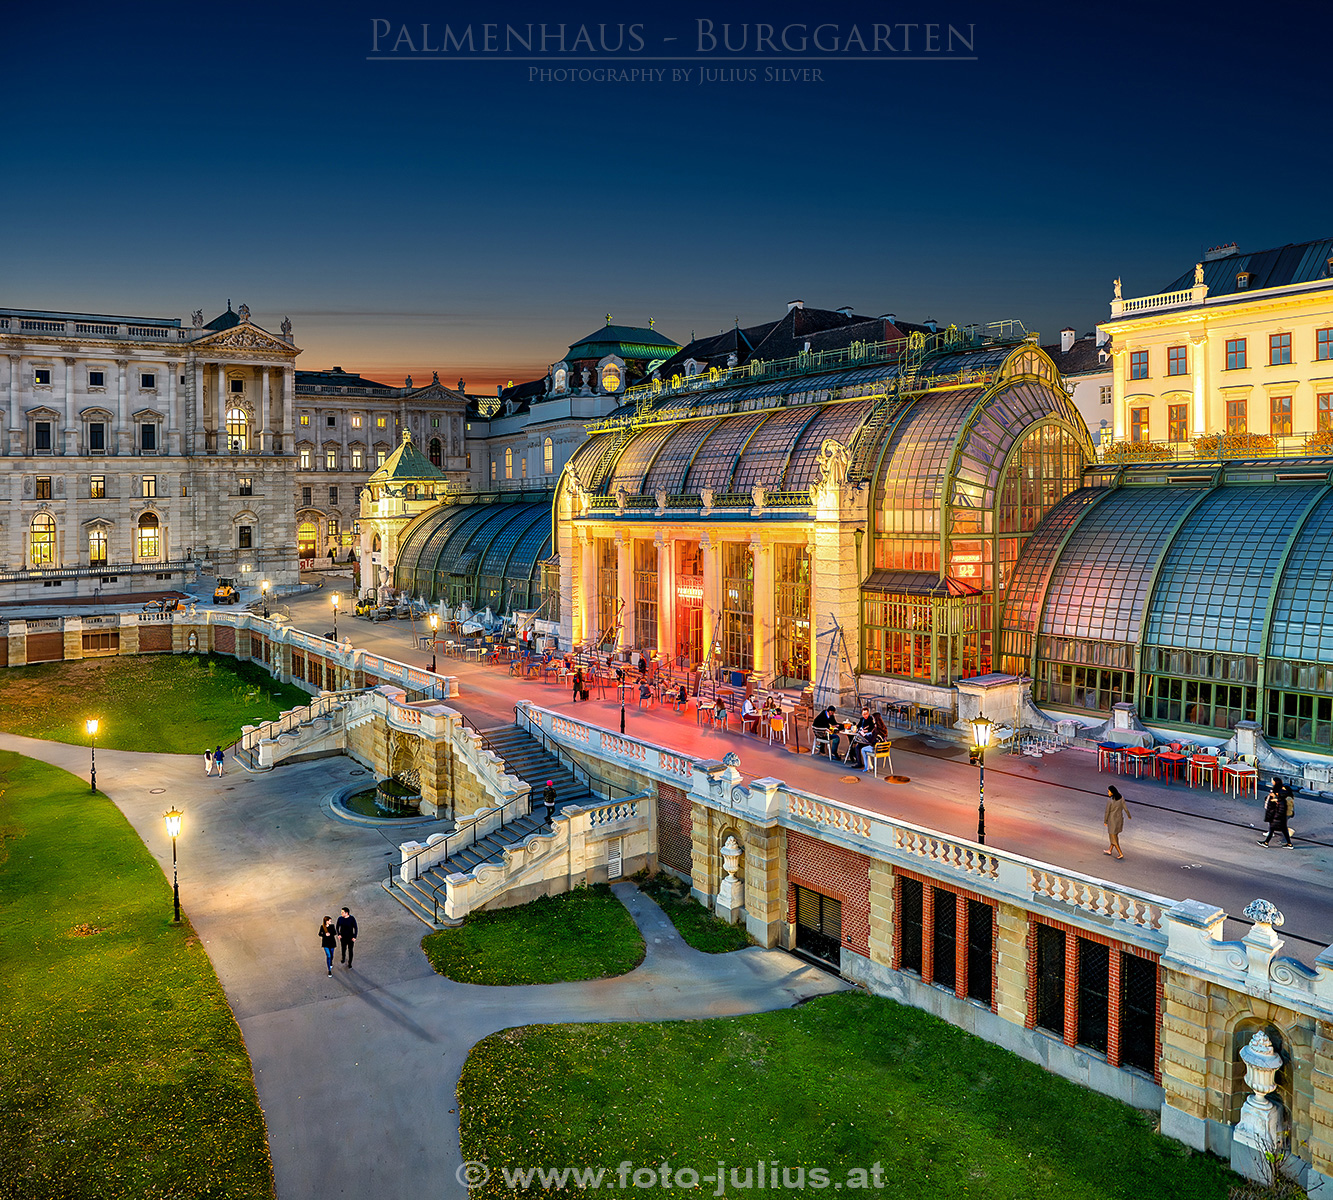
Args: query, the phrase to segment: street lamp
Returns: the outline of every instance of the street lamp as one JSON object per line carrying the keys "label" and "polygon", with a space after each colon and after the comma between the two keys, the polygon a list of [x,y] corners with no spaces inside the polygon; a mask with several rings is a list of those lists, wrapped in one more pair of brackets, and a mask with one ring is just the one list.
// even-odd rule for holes
{"label": "street lamp", "polygon": [[269,606],[268,595],[271,584],[269,580],[266,579],[261,582],[261,592],[263,600],[263,616],[266,621],[269,617]]}
{"label": "street lamp", "polygon": [[180,905],[177,868],[176,840],[180,832],[183,814],[174,808],[164,814],[167,831],[172,841],[173,857],[173,885],[174,919],[176,923],[180,923]]}
{"label": "street lamp", "polygon": [[91,749],[91,793],[96,794],[95,738],[99,725],[99,720],[95,718],[88,718],[85,723],[86,731],[90,739]]}
{"label": "street lamp", "polygon": [[333,612],[333,641],[337,642],[337,620],[339,608],[340,597],[340,593],[334,592],[331,597],[331,601]]}
{"label": "street lamp", "polygon": [[989,744],[993,728],[993,722],[981,715],[971,720],[977,754],[977,761],[980,769],[979,782],[978,832],[977,839],[979,844],[985,844],[984,772],[984,757],[986,748]]}
{"label": "street lamp", "polygon": [[430,669],[432,674],[436,673],[436,650],[437,648],[436,635],[438,629],[439,619],[437,614],[431,613],[429,617],[429,623],[431,631],[432,661]]}

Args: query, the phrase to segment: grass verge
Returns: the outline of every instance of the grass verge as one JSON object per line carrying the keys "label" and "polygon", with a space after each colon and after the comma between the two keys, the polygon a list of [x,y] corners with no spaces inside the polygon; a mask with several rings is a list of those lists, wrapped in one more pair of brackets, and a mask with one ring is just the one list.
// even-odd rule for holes
{"label": "grass verge", "polygon": [[710,954],[730,952],[754,944],[744,927],[723,922],[691,896],[689,884],[665,871],[652,875],[641,872],[633,877],[641,890],[656,902],[667,914],[686,943],[695,949]]}
{"label": "grass verge", "polygon": [[[490,1167],[489,1182],[472,1190],[472,1197],[513,1197],[503,1172],[534,1164],[605,1169],[600,1188],[634,1187],[634,1195],[794,1195],[859,1187],[858,1171],[866,1172],[864,1187],[880,1197],[974,1196],[995,1200],[1224,1200],[1236,1178],[1220,1162],[1153,1133],[1153,1117],[1075,1085],[923,1012],[859,992],[844,992],[790,1009],[737,1018],[663,1023],[534,1026],[504,1030],[477,1043],[466,1062],[458,1090],[462,1156]],[[556,1195],[554,1180],[537,1177],[523,1194]],[[671,1190],[650,1183],[662,1162],[670,1163]],[[717,1192],[718,1162],[729,1171],[725,1192]],[[643,1175],[618,1176],[620,1163],[629,1163]],[[696,1172],[696,1191],[681,1191],[691,1178],[678,1172]],[[563,1194],[580,1191],[572,1175]],[[766,1163],[762,1186],[755,1168]],[[877,1162],[881,1187],[872,1183]]]}
{"label": "grass verge", "polygon": [[204,748],[235,743],[245,724],[259,724],[290,708],[310,703],[311,697],[297,688],[277,682],[261,666],[215,655],[147,655],[101,658],[35,665],[0,673],[0,731],[74,744],[88,744],[84,722],[89,716],[100,718],[97,746],[110,749],[202,754]]}
{"label": "grass verge", "polygon": [[628,911],[605,883],[542,898],[523,906],[470,914],[462,926],[426,935],[421,944],[436,972],[459,982],[488,985],[525,985],[597,979],[624,975],[644,960],[645,943]]}
{"label": "grass verge", "polygon": [[0,827],[6,859],[0,872],[0,1040],[0,1194],[8,1200],[59,1200],[273,1197],[273,1186],[264,1124],[243,1039],[211,965],[188,923],[173,925],[171,887],[143,843],[115,806],[63,770],[0,751]]}

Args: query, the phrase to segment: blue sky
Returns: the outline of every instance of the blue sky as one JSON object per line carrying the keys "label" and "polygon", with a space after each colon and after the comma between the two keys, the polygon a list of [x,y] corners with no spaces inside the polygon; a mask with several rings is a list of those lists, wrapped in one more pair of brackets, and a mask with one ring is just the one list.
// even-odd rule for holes
{"label": "blue sky", "polygon": [[[1126,296],[1154,291],[1187,268],[1207,245],[1234,240],[1245,250],[1328,235],[1329,157],[1322,147],[1329,20],[1324,6],[985,4],[936,0],[910,5],[701,4],[686,10],[590,3],[336,3],[280,5],[72,4],[10,8],[5,19],[13,69],[0,78],[7,128],[0,305],[177,316],[247,302],[261,324],[292,317],[305,368],[338,365],[394,380],[433,369],[476,388],[537,373],[612,312],[618,324],[648,321],[676,339],[779,316],[788,301],[959,322],[1017,317],[1052,341],[1065,323],[1085,332],[1105,313],[1113,276],[1124,276]],[[468,59],[371,61],[376,20],[396,31],[502,25],[639,26],[640,54],[583,55],[582,68],[692,70],[690,82],[541,82],[530,71],[576,65],[554,52],[536,65],[482,52]],[[770,53],[739,59],[696,54],[697,21],[748,28],[833,22],[824,39],[911,23],[971,30],[974,55]],[[767,81],[768,69],[819,70],[821,80]],[[699,85],[701,68],[759,76]]]}

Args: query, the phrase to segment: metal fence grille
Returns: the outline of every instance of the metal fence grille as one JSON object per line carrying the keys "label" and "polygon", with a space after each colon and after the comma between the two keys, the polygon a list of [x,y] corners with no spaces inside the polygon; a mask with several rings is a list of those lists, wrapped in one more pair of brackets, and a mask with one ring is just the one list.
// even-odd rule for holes
{"label": "metal fence grille", "polygon": [[1109,978],[1110,952],[1106,945],[1078,937],[1077,942],[1078,972],[1077,1001],[1077,1043],[1100,1053],[1105,1054],[1108,1044]]}
{"label": "metal fence grille", "polygon": [[933,958],[932,982],[952,989],[956,982],[957,914],[955,894],[943,889],[933,888],[933,929],[932,936]]}
{"label": "metal fence grille", "polygon": [[918,880],[899,877],[900,940],[899,955],[900,969],[920,973],[922,969],[923,934],[923,884]]}
{"label": "metal fence grille", "polygon": [[990,1006],[993,1002],[993,972],[992,967],[994,910],[988,904],[968,899],[967,904],[967,995]]}
{"label": "metal fence grille", "polygon": [[1157,965],[1150,960],[1129,953],[1121,952],[1120,1050],[1122,1065],[1135,1067],[1150,1074],[1154,1073],[1156,1065],[1156,1045]]}
{"label": "metal fence grille", "polygon": [[796,943],[798,947],[835,964],[840,963],[841,941],[841,905],[837,899],[820,894],[798,885],[796,889]]}
{"label": "metal fence grille", "polygon": [[1065,969],[1065,933],[1053,927],[1039,924],[1036,931],[1037,970],[1036,989],[1036,1026],[1062,1036],[1064,1029]]}

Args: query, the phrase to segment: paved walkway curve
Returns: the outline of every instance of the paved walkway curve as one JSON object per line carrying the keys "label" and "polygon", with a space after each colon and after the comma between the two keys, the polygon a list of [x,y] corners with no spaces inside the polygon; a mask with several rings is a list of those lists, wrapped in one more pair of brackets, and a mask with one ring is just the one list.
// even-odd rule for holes
{"label": "paved walkway curve", "polygon": [[[203,776],[201,757],[105,751],[98,752],[98,780],[170,875],[171,847],[160,815],[174,803],[185,815],[178,847],[182,906],[204,943],[244,1034],[267,1122],[279,1200],[318,1200],[339,1195],[361,1200],[415,1200],[467,1196],[454,1174],[460,1163],[456,1086],[466,1055],[478,1040],[500,1029],[534,1023],[687,1019],[775,1010],[846,985],[780,951],[753,948],[725,955],[705,955],[686,946],[659,907],[627,882],[614,888],[646,938],[645,962],[625,977],[581,983],[495,988],[455,983],[434,974],[419,946],[425,927],[384,893],[377,883],[403,832],[343,822],[326,811],[324,797],[362,770],[343,757],[284,767],[261,777],[230,768],[223,778]],[[355,967],[327,975],[316,935],[320,918],[349,905],[361,925]],[[0,734],[0,746],[89,778],[87,748]]]}

